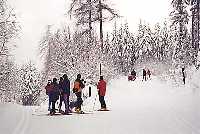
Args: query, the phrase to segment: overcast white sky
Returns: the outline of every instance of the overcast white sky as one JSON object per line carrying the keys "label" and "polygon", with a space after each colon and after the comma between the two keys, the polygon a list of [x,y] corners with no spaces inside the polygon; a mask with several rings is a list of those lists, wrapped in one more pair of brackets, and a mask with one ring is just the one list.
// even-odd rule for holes
{"label": "overcast white sky", "polygon": [[[21,37],[17,43],[18,47],[16,51],[16,58],[18,62],[23,62],[29,59],[40,62],[40,61],[37,55],[37,49],[38,43],[45,29],[46,25],[50,24],[54,24],[54,26],[58,26],[66,22],[71,21],[64,15],[68,9],[69,1],[71,0],[9,0],[11,4],[15,9],[20,22],[22,26],[22,32]],[[123,19],[128,21],[131,31],[135,31],[137,29],[137,25],[140,19],[144,20],[152,25],[163,20],[168,17],[170,4],[170,0],[112,0],[113,5],[119,12],[121,16],[124,16]],[[105,26],[108,31],[109,27],[113,25],[113,22],[111,22]],[[121,22],[118,23],[123,23],[123,21]]]}

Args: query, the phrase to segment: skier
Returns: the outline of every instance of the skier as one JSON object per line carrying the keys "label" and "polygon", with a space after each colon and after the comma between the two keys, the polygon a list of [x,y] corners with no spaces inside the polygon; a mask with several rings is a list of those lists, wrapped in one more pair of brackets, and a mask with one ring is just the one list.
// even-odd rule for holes
{"label": "skier", "polygon": [[185,68],[183,66],[182,70],[183,82],[185,85]]}
{"label": "skier", "polygon": [[81,106],[83,102],[82,97],[82,90],[85,86],[81,80],[81,76],[79,73],[77,76],[77,79],[75,80],[74,85],[73,92],[76,94],[77,98],[75,110],[77,113],[83,113],[83,111],[81,111]]}
{"label": "skier", "polygon": [[134,81],[136,78],[136,71],[133,69],[131,73],[131,74],[133,78],[132,80]]}
{"label": "skier", "polygon": [[52,89],[52,84],[51,86],[52,82],[51,80],[48,80],[48,82],[46,86],[45,87],[46,91],[46,95],[48,95],[48,103],[49,101],[48,106],[48,111],[52,110],[51,109],[51,105],[50,96],[49,94]]}
{"label": "skier", "polygon": [[147,70],[147,74],[149,77],[150,80],[151,73],[149,69]]}
{"label": "skier", "polygon": [[50,115],[54,115],[56,111],[55,110],[55,104],[56,102],[59,98],[60,91],[59,88],[59,84],[57,83],[57,79],[55,78],[53,78],[52,87],[52,89],[49,94],[51,103],[52,105],[52,109],[50,111]]}
{"label": "skier", "polygon": [[143,80],[147,81],[146,80],[146,71],[147,70],[143,69]]}
{"label": "skier", "polygon": [[103,76],[100,76],[100,79],[97,86],[98,91],[99,99],[101,106],[100,112],[102,110],[106,110],[106,104],[104,99],[106,91],[106,83],[103,79]]}
{"label": "skier", "polygon": [[62,113],[61,106],[62,108],[62,102],[64,101],[63,94],[62,85],[63,79],[64,78],[60,77],[59,85],[60,93],[60,97],[59,95],[60,100],[59,107],[59,112]]}
{"label": "skier", "polygon": [[67,74],[64,74],[63,76],[63,80],[61,84],[61,89],[63,94],[63,98],[65,106],[65,110],[64,114],[69,114],[67,113],[71,112],[69,108],[69,103],[70,89],[70,82],[68,78]]}

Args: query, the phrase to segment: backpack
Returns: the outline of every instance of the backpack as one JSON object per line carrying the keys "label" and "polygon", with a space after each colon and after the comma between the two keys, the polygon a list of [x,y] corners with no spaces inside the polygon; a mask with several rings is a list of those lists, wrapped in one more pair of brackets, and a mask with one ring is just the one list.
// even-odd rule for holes
{"label": "backpack", "polygon": [[57,100],[59,99],[60,92],[59,85],[54,85],[53,88],[53,93],[56,101]]}

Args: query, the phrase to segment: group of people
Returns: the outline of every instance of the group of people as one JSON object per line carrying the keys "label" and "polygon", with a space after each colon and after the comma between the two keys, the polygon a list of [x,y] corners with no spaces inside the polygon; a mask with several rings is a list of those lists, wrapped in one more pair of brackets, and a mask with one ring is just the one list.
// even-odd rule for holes
{"label": "group of people", "polygon": [[[151,77],[151,73],[149,69],[145,70],[144,68],[143,71],[143,80],[147,81],[145,80],[147,80],[147,74],[149,78]],[[136,78],[136,71],[134,69],[130,72],[132,73],[128,76],[128,80],[130,81],[134,81]]]}
{"label": "group of people", "polygon": [[[143,79],[141,80],[146,81],[147,81],[148,77],[150,80],[151,76],[151,71],[148,69],[144,69],[142,70],[143,74]],[[128,80],[130,81],[134,81],[136,78],[136,72],[134,69],[130,72],[132,73],[128,76]],[[186,82],[186,76],[185,69],[183,66],[181,69],[182,75],[182,79],[184,85]]]}
{"label": "group of people", "polygon": [[149,69],[145,70],[144,68],[143,70],[143,80],[145,80],[146,82],[147,78],[147,74],[149,76],[149,80],[151,76],[151,73]]}
{"label": "group of people", "polygon": [[[82,112],[81,108],[83,102],[82,95],[82,91],[85,87],[85,83],[83,79],[81,79],[81,75],[79,73],[77,76],[76,80],[74,81],[72,90],[75,95],[76,95],[76,99],[75,103],[71,103],[70,103],[69,99],[71,90],[70,84],[70,80],[68,78],[67,74],[64,74],[60,79],[58,83],[57,78],[53,78],[53,81],[49,80],[48,81],[47,85],[45,86],[46,92],[49,98],[49,102],[48,109],[50,111],[50,115],[54,115],[56,112],[55,105],[58,100],[60,100],[59,103],[58,111],[63,114],[68,114],[72,112],[72,111],[74,107],[74,111],[78,113],[83,113],[83,110]],[[103,78],[103,76],[100,76],[100,79],[97,85],[99,100],[101,104],[101,109],[106,109],[106,104],[104,98],[104,97],[106,93],[106,83]],[[65,105],[65,110],[62,110],[62,105],[63,101]],[[73,106],[71,105],[73,104]]]}
{"label": "group of people", "polygon": [[48,81],[48,82],[45,88],[46,90],[46,94],[47,94],[49,98],[49,102],[48,109],[50,112],[50,114],[55,114],[56,110],[55,112],[55,105],[57,101],[58,100],[60,99],[59,107],[59,111],[61,112],[62,102],[64,102],[65,106],[65,114],[68,114],[70,112],[69,105],[70,88],[70,82],[67,75],[65,73],[62,77],[61,76],[59,81],[58,83],[57,78],[53,78],[53,81],[49,80]]}

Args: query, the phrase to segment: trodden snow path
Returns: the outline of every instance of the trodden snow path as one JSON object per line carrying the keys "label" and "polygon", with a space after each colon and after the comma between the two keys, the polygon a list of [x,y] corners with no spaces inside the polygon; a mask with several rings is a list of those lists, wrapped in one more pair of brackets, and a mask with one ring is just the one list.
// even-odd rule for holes
{"label": "trodden snow path", "polygon": [[[200,134],[200,99],[198,92],[194,92],[189,86],[182,86],[179,88],[174,88],[162,82],[155,77],[151,80],[143,82],[140,78],[135,81],[127,81],[127,78],[123,77],[122,78],[114,80],[109,84],[106,99],[108,107],[112,110],[108,112],[101,112],[95,111],[89,114],[78,115],[78,114],[71,115],[49,116],[46,115],[47,111],[45,111],[46,107],[40,107],[40,109],[36,111],[31,112],[35,114],[30,114],[30,108],[27,107],[23,108],[19,107],[17,111],[21,110],[21,119],[16,127],[12,127],[12,132],[8,130],[5,134],[67,134],[65,133],[72,134]],[[99,105],[98,98],[94,109],[98,109]],[[93,106],[94,102],[86,104]],[[9,121],[5,123],[9,124]],[[1,133],[1,126],[0,131]]]}
{"label": "trodden snow path", "polygon": [[[116,92],[114,92],[112,101],[113,103],[113,108],[117,109],[119,113],[119,126],[117,127],[124,126],[119,129],[122,132],[128,133],[151,134],[200,134],[200,122],[199,124],[200,116],[200,105],[198,104],[200,101],[198,94],[194,93],[192,89],[184,88],[188,86],[183,86],[179,88],[175,88],[171,87],[154,78],[149,81],[143,82],[139,80],[132,82],[125,82],[121,83],[116,81],[115,89],[120,89]],[[117,102],[117,98],[121,100],[120,106],[118,107],[114,104]],[[120,91],[121,89],[125,92],[125,94]],[[127,109],[126,112],[122,109]],[[118,109],[121,105],[121,109]],[[120,115],[125,115],[121,117]]]}

